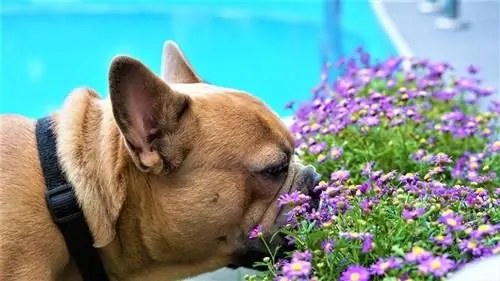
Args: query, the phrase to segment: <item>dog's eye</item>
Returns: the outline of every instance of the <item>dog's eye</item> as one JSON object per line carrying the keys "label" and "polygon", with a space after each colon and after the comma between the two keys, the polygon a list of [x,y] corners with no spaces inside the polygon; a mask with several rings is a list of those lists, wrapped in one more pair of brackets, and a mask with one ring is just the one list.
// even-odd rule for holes
{"label": "dog's eye", "polygon": [[272,166],[267,168],[260,172],[266,177],[272,179],[276,179],[280,177],[285,174],[288,170],[288,163],[283,163],[283,164]]}

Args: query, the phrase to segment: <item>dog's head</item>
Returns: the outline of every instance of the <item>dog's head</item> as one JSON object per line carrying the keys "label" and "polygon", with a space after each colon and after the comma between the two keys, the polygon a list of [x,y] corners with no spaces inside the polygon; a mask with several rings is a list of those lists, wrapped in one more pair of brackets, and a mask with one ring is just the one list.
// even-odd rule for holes
{"label": "dog's head", "polygon": [[[258,243],[249,242],[248,233],[257,225],[262,225],[264,234],[274,232],[283,220],[283,210],[278,207],[277,200],[280,194],[298,190],[308,193],[319,180],[318,175],[311,167],[305,167],[294,160],[294,140],[284,124],[267,106],[253,96],[241,91],[208,84],[201,79],[174,43],[168,41],[164,48],[164,73],[161,78],[152,73],[144,64],[130,57],[116,57],[112,62],[109,74],[110,96],[114,118],[126,145],[134,169],[139,170],[134,193],[137,194],[135,215],[140,222],[138,231],[149,255],[154,260],[179,264],[200,263],[210,263],[214,267],[222,267],[230,264],[248,266],[268,251]],[[284,243],[283,238],[272,241],[274,247]]]}

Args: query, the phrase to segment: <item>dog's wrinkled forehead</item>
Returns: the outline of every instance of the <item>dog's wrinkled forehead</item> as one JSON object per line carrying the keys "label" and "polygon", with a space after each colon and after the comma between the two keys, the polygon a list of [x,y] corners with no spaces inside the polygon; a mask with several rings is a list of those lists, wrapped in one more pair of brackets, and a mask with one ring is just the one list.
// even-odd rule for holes
{"label": "dog's wrinkled forehead", "polygon": [[[278,115],[270,108],[257,98],[250,94],[238,89],[225,87],[204,83],[173,83],[169,84],[174,91],[188,95],[192,98],[194,107],[197,115],[203,115],[201,122],[212,129],[219,127],[224,129],[231,134],[238,131],[241,136],[248,140],[244,142],[249,142],[253,139],[261,141],[265,139],[281,146],[286,146],[288,150],[292,150],[293,142],[292,135]],[[231,140],[236,141],[235,136],[232,136]],[[246,130],[251,136],[245,135]]]}

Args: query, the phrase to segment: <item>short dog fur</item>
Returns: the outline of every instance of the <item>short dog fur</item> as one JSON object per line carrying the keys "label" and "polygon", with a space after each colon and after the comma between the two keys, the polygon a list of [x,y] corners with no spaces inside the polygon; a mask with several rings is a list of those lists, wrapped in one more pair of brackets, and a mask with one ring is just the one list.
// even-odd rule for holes
{"label": "short dog fur", "polygon": [[[276,229],[284,211],[275,203],[280,194],[293,190],[310,191],[317,181],[317,174],[311,169],[293,161],[294,140],[284,124],[264,103],[243,91],[216,86],[204,82],[186,59],[175,43],[169,41],[164,47],[165,68],[161,78],[138,60],[127,56],[117,56],[112,60],[109,71],[109,96],[104,100],[92,89],[78,88],[70,93],[61,109],[52,114],[57,141],[57,151],[62,168],[72,184],[108,274],[111,280],[177,280],[218,269],[234,262],[235,257],[243,255],[249,250],[248,233],[256,224],[262,224],[268,233]],[[35,120],[16,115],[2,115],[0,122],[0,281],[36,280],[41,281],[58,280],[73,281],[81,278],[67,250],[64,239],[51,218],[44,199],[45,187],[35,139]]]}

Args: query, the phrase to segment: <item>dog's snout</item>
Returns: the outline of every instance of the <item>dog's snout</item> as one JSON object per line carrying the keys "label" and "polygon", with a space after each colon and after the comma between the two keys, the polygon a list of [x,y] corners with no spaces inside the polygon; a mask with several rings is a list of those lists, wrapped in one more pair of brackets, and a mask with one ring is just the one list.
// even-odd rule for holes
{"label": "dog's snout", "polygon": [[321,176],[316,170],[314,166],[310,165],[306,167],[308,168],[310,172],[310,176],[312,179],[313,183],[313,187],[319,184],[320,180],[321,180]]}
{"label": "dog's snout", "polygon": [[297,168],[298,168],[296,176],[294,182],[294,186],[296,190],[299,190],[307,194],[311,193],[314,187],[320,183],[321,177],[319,173],[316,170],[314,166],[310,165],[305,166],[301,164],[297,164]]}

